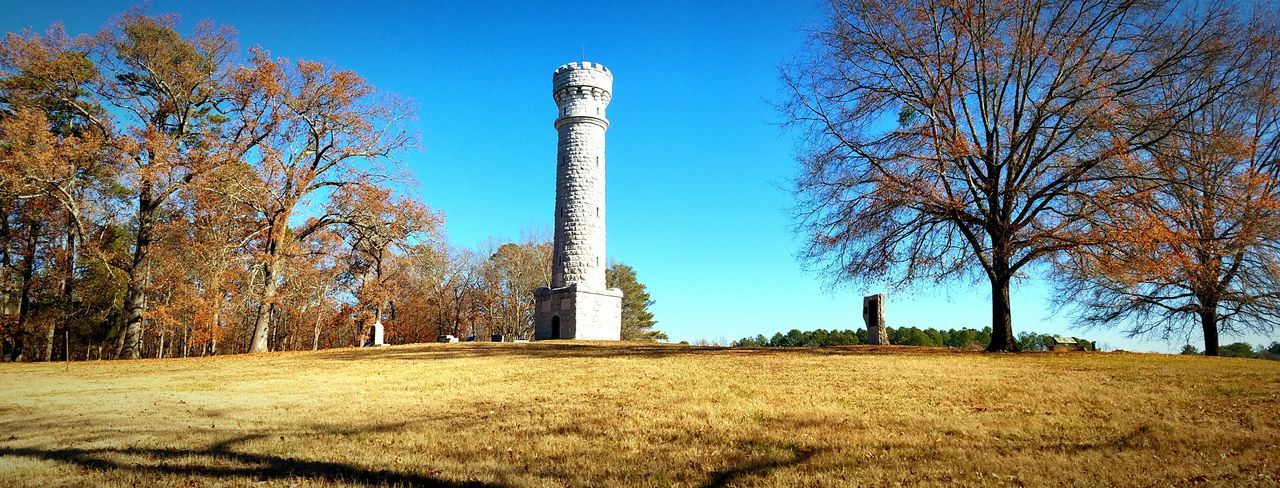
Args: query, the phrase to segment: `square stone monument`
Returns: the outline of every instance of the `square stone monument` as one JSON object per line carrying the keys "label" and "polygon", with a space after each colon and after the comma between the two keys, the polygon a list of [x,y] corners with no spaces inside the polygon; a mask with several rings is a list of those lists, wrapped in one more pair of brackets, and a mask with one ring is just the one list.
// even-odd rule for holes
{"label": "square stone monument", "polygon": [[863,308],[863,317],[868,334],[868,343],[878,345],[890,345],[885,324],[885,308],[886,296],[883,294],[876,294],[864,297]]}

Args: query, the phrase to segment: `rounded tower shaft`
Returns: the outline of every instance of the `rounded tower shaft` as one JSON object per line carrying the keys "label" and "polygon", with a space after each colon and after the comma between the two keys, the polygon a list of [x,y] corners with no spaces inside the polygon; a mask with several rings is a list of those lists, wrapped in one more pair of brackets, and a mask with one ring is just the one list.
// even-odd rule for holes
{"label": "rounded tower shaft", "polygon": [[605,133],[609,124],[604,112],[611,98],[613,76],[609,69],[597,63],[584,62],[566,64],[555,70],[553,77],[553,96],[559,111],[555,124],[558,134],[556,205],[552,289],[575,284],[588,289],[605,290],[605,238]]}

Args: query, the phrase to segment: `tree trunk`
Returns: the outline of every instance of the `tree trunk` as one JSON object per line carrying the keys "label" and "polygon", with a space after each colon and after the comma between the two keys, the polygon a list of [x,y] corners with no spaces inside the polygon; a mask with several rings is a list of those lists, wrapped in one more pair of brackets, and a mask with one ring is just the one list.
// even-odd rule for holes
{"label": "tree trunk", "polygon": [[40,357],[40,361],[50,361],[54,360],[54,342],[58,337],[58,323],[55,321],[50,321],[49,327],[45,328],[45,349]]}
{"label": "tree trunk", "polygon": [[209,351],[209,355],[216,355],[217,351],[217,342],[218,334],[221,329],[221,310],[223,305],[222,300],[223,296],[220,292],[212,315],[210,335],[210,340],[208,344]]}
{"label": "tree trunk", "polygon": [[1209,356],[1219,356],[1219,335],[1217,327],[1217,305],[1216,301],[1210,300],[1202,300],[1200,314],[1201,322],[1204,338],[1204,355]]}
{"label": "tree trunk", "polygon": [[317,310],[316,316],[314,324],[313,351],[318,349],[320,334],[321,330],[320,329],[321,317]]}
{"label": "tree trunk", "polygon": [[321,309],[324,302],[324,297],[327,293],[327,287],[321,287],[318,294],[315,307],[313,312],[315,315],[314,326],[313,351],[318,349],[320,335],[321,313]]}
{"label": "tree trunk", "polygon": [[269,258],[268,262],[263,267],[263,273],[264,285],[259,307],[255,322],[255,326],[250,347],[248,353],[267,352],[272,308],[278,290],[276,277],[279,271],[279,259]]}
{"label": "tree trunk", "polygon": [[274,307],[269,307],[269,318],[268,322],[269,326],[267,337],[268,350],[280,350],[280,345],[278,339],[279,326],[277,318],[274,312]]}
{"label": "tree trunk", "polygon": [[1011,274],[1004,265],[1005,270],[1001,270],[992,281],[992,335],[991,342],[986,349],[987,352],[1017,352],[1021,350],[1013,334],[1012,327],[1010,299],[1010,288]]}
{"label": "tree trunk", "polygon": [[363,313],[358,313],[356,317],[353,319],[354,329],[353,333],[354,335],[354,347],[363,347],[364,343],[364,330]]}
{"label": "tree trunk", "polygon": [[[6,270],[12,268],[12,262],[8,251],[12,241],[11,230],[8,217],[2,217],[0,221],[0,237],[3,237],[3,241],[0,245],[0,270]],[[11,300],[15,290],[10,288],[11,283],[6,276],[0,275],[0,283],[0,317],[7,317],[11,314],[12,308]],[[0,358],[6,361],[10,359],[11,343],[17,331],[10,328],[10,323],[6,319],[0,325],[3,325],[6,335],[0,343]],[[4,215],[8,216],[10,208],[4,208]]]}
{"label": "tree trunk", "polygon": [[[29,229],[29,241],[25,251],[18,313],[14,346],[10,353],[10,360],[14,362],[23,360],[26,331],[26,323],[30,314],[30,296],[34,273],[35,250],[39,232],[39,222],[31,222]],[[49,345],[53,342],[50,338]]]}
{"label": "tree trunk", "polygon": [[262,266],[264,285],[251,342],[249,353],[268,352],[269,329],[273,306],[278,289],[277,281],[281,271],[282,261],[280,254],[284,242],[284,233],[287,229],[288,213],[271,220],[265,252],[265,260]]}
{"label": "tree trunk", "polygon": [[42,356],[42,360],[50,362],[53,361],[54,345],[56,338],[56,334],[57,322],[50,321],[45,331],[45,342]]}
{"label": "tree trunk", "polygon": [[[67,233],[65,237],[65,254],[63,266],[63,278],[61,288],[61,320],[64,330],[69,332],[72,313],[72,297],[77,244],[75,227],[76,223],[74,216],[68,211],[67,220]],[[52,361],[53,343],[56,332],[57,323],[51,322],[47,331],[46,360]]]}
{"label": "tree trunk", "polygon": [[135,359],[141,358],[143,322],[143,315],[145,307],[145,281],[143,266],[152,240],[153,210],[150,195],[151,188],[149,182],[144,182],[140,193],[138,209],[138,225],[134,253],[128,275],[128,283],[124,303],[126,318],[121,349],[116,358]]}

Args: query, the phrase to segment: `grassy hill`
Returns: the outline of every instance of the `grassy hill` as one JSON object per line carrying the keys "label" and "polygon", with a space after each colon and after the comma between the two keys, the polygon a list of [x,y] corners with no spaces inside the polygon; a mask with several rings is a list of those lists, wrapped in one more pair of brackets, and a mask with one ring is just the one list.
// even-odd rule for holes
{"label": "grassy hill", "polygon": [[966,485],[1160,485],[1205,482],[1224,485],[1278,485],[1280,475],[1280,362],[1122,353],[989,355],[913,348],[727,349],[659,345],[574,343],[480,344],[423,345],[209,358],[54,364],[0,364],[0,484],[16,486],[98,485],[227,486],[433,485],[450,486],[624,486],[961,484]]}

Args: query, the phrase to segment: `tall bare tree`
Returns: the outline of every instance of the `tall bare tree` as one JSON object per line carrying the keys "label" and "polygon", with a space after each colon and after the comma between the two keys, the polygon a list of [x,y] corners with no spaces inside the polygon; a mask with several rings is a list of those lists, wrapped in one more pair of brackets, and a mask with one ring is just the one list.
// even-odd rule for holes
{"label": "tall bare tree", "polygon": [[[985,276],[991,289],[993,335],[987,351],[1018,351],[1012,328],[1009,288],[1020,272],[1054,254],[1097,239],[1076,225],[1081,216],[1097,209],[1096,168],[1156,144],[1168,135],[1172,116],[1135,110],[1162,80],[1175,74],[1181,61],[1211,49],[1209,28],[1218,16],[1216,9],[1181,18],[1176,7],[1134,0],[834,0],[828,22],[813,34],[810,54],[784,71],[783,78],[792,95],[783,107],[790,125],[803,133],[796,184],[798,229],[810,242],[802,258],[837,281],[857,279],[883,280],[902,286],[921,280],[938,281],[967,276]],[[1189,109],[1202,101],[1192,93],[1178,93],[1165,104]]]}
{"label": "tall bare tree", "polygon": [[297,228],[290,227],[292,217],[313,197],[324,199],[335,194],[351,194],[388,184],[400,177],[393,166],[397,152],[415,143],[413,136],[403,125],[414,113],[408,103],[377,93],[372,85],[352,71],[335,69],[319,62],[272,59],[266,51],[254,50],[250,65],[235,74],[235,97],[241,105],[258,107],[259,124],[269,136],[252,162],[257,178],[246,183],[239,193],[260,223],[257,256],[261,288],[259,305],[249,352],[267,352],[269,322],[290,253],[296,253],[301,242],[324,228],[353,221],[332,198],[316,203],[309,209],[319,215]]}
{"label": "tall bare tree", "polygon": [[[1155,113],[1175,113],[1180,122],[1171,136],[1118,166],[1108,167],[1109,193],[1125,196],[1088,220],[1108,240],[1074,250],[1060,259],[1064,305],[1075,306],[1086,325],[1123,327],[1128,336],[1170,337],[1203,333],[1205,354],[1218,355],[1220,333],[1272,333],[1280,322],[1280,98],[1280,24],[1276,22],[1278,11],[1273,7],[1231,17],[1219,41],[1224,48],[1213,55],[1183,63],[1181,74],[1160,82],[1148,109]],[[1211,102],[1202,108],[1171,103],[1187,92],[1197,92]]]}
{"label": "tall bare tree", "polygon": [[190,38],[184,38],[175,31],[175,16],[151,17],[133,10],[96,37],[95,60],[104,71],[97,89],[99,95],[122,115],[115,143],[131,163],[129,177],[136,205],[134,238],[131,262],[127,265],[128,289],[125,298],[125,323],[119,357],[140,358],[144,320],[147,258],[155,237],[155,226],[165,204],[193,180],[228,161],[237,161],[254,146],[262,134],[228,122],[225,112],[231,111],[224,88],[230,57],[237,51],[230,28],[201,23]]}

